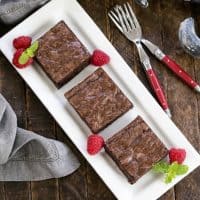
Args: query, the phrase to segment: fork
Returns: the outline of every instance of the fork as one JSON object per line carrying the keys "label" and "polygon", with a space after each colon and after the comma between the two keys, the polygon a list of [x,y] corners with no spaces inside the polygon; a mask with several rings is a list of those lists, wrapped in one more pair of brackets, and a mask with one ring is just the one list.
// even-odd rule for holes
{"label": "fork", "polygon": [[155,73],[151,65],[150,60],[148,56],[144,50],[142,45],[141,43],[142,35],[142,31],[139,23],[129,3],[126,3],[122,5],[124,6],[116,5],[108,14],[111,19],[115,24],[121,31],[125,36],[125,37],[131,41],[136,45],[139,55],[140,60],[148,78],[152,88],[153,89],[158,100],[164,110],[169,117],[171,117],[171,113],[165,96],[161,86]]}

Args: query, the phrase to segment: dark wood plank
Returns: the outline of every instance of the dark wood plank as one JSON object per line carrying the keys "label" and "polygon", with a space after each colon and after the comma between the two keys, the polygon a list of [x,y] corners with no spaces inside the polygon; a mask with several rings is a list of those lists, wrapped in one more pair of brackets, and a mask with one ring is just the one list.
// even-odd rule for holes
{"label": "dark wood plank", "polygon": [[1,37],[9,31],[12,27],[13,26],[5,26],[5,25],[0,23],[0,37]]}
{"label": "dark wood plank", "polygon": [[[172,112],[174,121],[177,125],[183,132],[190,142],[199,150],[199,144],[200,139],[198,121],[198,110],[197,97],[194,91],[193,91],[180,81],[173,75],[169,72],[167,77],[168,85],[168,98]],[[170,55],[188,72],[194,77],[194,63],[192,58],[185,53],[180,46],[178,39],[178,30],[180,22],[185,18],[190,15],[190,7],[184,7],[183,2],[177,1],[175,4],[173,0],[168,1],[161,1],[162,14],[163,36],[163,40],[165,51]],[[199,187],[199,177],[197,171],[194,172],[175,187],[175,195],[177,200],[182,200],[191,199],[195,200],[199,199],[199,192],[197,192]]]}
{"label": "dark wood plank", "polygon": [[25,88],[24,83],[17,73],[13,68],[2,54],[1,52],[0,55],[0,88],[1,92],[5,97],[9,103],[10,103],[14,110],[17,116],[18,120],[19,126],[24,127],[26,126],[25,103],[26,105],[25,98]]}
{"label": "dark wood plank", "polygon": [[160,196],[159,200],[175,200],[175,193],[174,188],[172,189],[167,192],[161,197]]}
{"label": "dark wood plank", "polygon": [[[193,13],[197,27],[196,26],[197,30],[198,36],[200,32],[200,14],[199,16],[200,10],[200,6],[193,6]],[[200,64],[200,60],[198,59],[194,59],[194,65],[195,77],[198,83],[200,83],[200,72],[199,68]],[[200,95],[197,95],[198,107],[198,119],[199,119],[198,121],[199,133],[200,135]],[[200,147],[200,140],[199,143],[198,150]]]}
{"label": "dark wood plank", "polygon": [[[189,112],[187,118],[187,122],[184,126],[185,131],[186,135],[190,140],[197,150],[200,151],[200,112],[199,114],[200,108],[200,98],[198,94],[191,93],[187,100],[191,99],[190,107],[188,108]],[[180,183],[176,186],[176,199],[179,200],[189,199],[198,200],[200,196],[200,168],[196,170],[190,175]],[[200,73],[199,68],[200,62],[198,59],[194,59],[194,61],[191,65],[186,68],[192,72],[193,78],[194,76],[199,83],[200,81]],[[193,7],[193,11],[192,15],[194,16],[197,23],[198,28],[200,28],[200,24],[199,22],[200,18],[199,14],[200,10],[200,7],[197,6]]]}
{"label": "dark wood plank", "polygon": [[[28,125],[27,123],[27,125],[28,129],[48,138],[54,138],[55,140],[55,123],[51,116],[50,115],[29,88],[27,88],[26,96],[27,104],[26,108]],[[59,200],[58,182],[55,178],[50,180],[46,180],[42,181],[34,182],[31,183],[31,194],[32,200],[42,200],[45,198],[43,197],[48,197],[49,200]]]}
{"label": "dark wood plank", "polygon": [[4,182],[0,182],[0,196],[2,200],[5,200],[5,195]]}
{"label": "dark wood plank", "polygon": [[58,140],[63,142],[69,146],[75,154],[79,160],[81,164],[81,165],[77,171],[66,177],[61,178],[58,180],[59,186],[59,192],[60,200],[83,200],[87,199],[87,162],[77,149],[68,138],[61,128],[57,125],[56,124],[56,128],[57,138]]}
{"label": "dark wood plank", "polygon": [[51,180],[46,180],[42,181],[34,182],[31,183],[31,192],[32,200],[44,200],[44,198],[48,198],[48,200],[58,200],[59,198],[59,193],[57,189],[58,189],[58,184],[56,179],[49,179]]}
{"label": "dark wood plank", "polygon": [[[1,92],[10,103],[12,106],[17,115],[18,119],[18,124],[22,127],[26,127],[26,123],[25,106],[26,105],[25,96],[24,82],[22,80],[1,53],[0,54],[0,90]],[[5,182],[4,185],[4,190],[6,199],[21,200],[26,200],[30,199],[30,183],[28,182]]]}
{"label": "dark wood plank", "polygon": [[29,186],[31,185],[27,182],[6,182],[5,185],[5,199],[8,200],[30,200],[31,198],[30,192],[30,188]]}
{"label": "dark wood plank", "polygon": [[39,134],[49,138],[56,138],[55,133],[55,122],[51,116],[42,104],[29,88],[27,88],[26,95],[27,104],[26,107],[27,117],[28,125],[28,129],[36,132]]}
{"label": "dark wood plank", "polygon": [[[195,6],[195,4],[192,8],[192,14],[195,20],[196,25],[196,29],[198,36],[200,32],[200,14],[199,16],[200,10],[200,6]],[[200,60],[196,58],[194,58],[194,70],[195,76],[194,76],[197,82],[200,83],[200,72],[199,68],[200,64]],[[198,124],[199,130],[198,128],[199,132],[198,132],[200,135],[200,95],[197,94],[196,97],[197,97],[198,105]],[[199,144],[197,148],[198,150],[200,147],[200,141],[197,143]]]}

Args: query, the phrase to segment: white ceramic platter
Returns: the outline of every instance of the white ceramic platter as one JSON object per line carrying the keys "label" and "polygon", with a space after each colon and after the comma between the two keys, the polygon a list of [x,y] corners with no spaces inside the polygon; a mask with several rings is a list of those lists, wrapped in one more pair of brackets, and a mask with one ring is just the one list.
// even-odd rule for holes
{"label": "white ceramic platter", "polygon": [[[97,48],[102,49],[110,55],[111,59],[111,63],[103,68],[133,103],[135,107],[128,112],[99,134],[107,138],[114,133],[118,131],[134,119],[138,114],[146,121],[156,134],[164,143],[168,148],[173,147],[181,147],[186,149],[187,153],[187,157],[185,164],[189,165],[189,173],[200,165],[200,156],[180,131],[168,117],[136,76],[111,44],[87,14],[75,0],[53,0],[49,3],[40,9],[1,38],[0,49],[11,63],[14,51],[12,44],[13,39],[21,35],[29,35],[35,40],[45,33],[59,21],[64,20],[73,31],[89,50],[91,52]],[[174,185],[181,180],[184,176],[177,177],[171,184],[166,185],[163,181],[163,177],[156,175],[151,171],[146,174],[134,185],[130,185],[127,180],[107,154],[103,151],[94,157],[87,154],[86,147],[87,137],[90,133],[89,128],[84,124],[80,118],[68,103],[64,97],[64,93],[81,81],[95,70],[95,67],[89,66],[78,75],[71,81],[58,90],[35,62],[33,65],[22,70],[16,69],[20,75],[26,82],[55,119],[62,128],[66,134],[73,142],[91,165],[96,171],[117,198],[123,200],[151,200],[156,199],[168,190]]]}

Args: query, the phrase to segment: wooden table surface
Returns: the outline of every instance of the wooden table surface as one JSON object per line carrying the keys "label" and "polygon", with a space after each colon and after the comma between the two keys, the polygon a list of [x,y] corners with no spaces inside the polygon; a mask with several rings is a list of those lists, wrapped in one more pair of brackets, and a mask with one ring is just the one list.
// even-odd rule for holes
{"label": "wooden table surface", "polygon": [[[83,157],[68,139],[37,98],[11,66],[4,56],[0,52],[0,91],[12,105],[18,117],[19,126],[39,133],[47,137],[55,138],[68,144],[73,150],[80,160],[81,166],[76,172],[67,177],[37,182],[0,182],[0,200],[97,200],[111,200],[116,199]],[[178,28],[181,21],[187,17],[193,16],[199,24],[196,25],[200,27],[200,6],[194,6],[184,5],[182,0],[151,0],[149,9],[142,9],[130,0],[138,17],[143,29],[144,36],[158,45],[168,54],[181,64],[185,70],[191,74],[200,83],[200,60],[192,58],[183,51],[178,41]],[[168,70],[153,57],[151,61],[165,91],[173,116],[173,120],[178,127],[182,130],[185,135],[198,151],[200,151],[200,96],[194,92],[179,80]],[[145,85],[150,89],[144,73],[140,65],[138,55],[134,46],[122,36],[109,20],[107,14],[108,10],[117,3],[122,3],[128,0],[79,0],[80,3],[101,29]],[[162,200],[200,200],[200,167],[190,175],[163,196]],[[0,37],[11,28],[0,24]]]}

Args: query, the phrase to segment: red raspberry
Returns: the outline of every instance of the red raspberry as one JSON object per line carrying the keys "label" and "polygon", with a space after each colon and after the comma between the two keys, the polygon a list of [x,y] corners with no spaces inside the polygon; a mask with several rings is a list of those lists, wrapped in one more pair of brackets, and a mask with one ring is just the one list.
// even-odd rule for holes
{"label": "red raspberry", "polygon": [[13,57],[12,63],[18,68],[24,68],[29,65],[32,64],[33,60],[30,56],[29,60],[24,64],[20,64],[19,61],[19,59],[22,54],[25,50],[26,49],[20,49],[16,50],[16,51]]}
{"label": "red raspberry", "polygon": [[100,50],[95,50],[93,53],[92,57],[91,58],[91,64],[95,65],[96,66],[102,66],[108,63],[109,63],[110,59],[110,58],[107,54]]}
{"label": "red raspberry", "polygon": [[13,46],[17,49],[21,49],[22,48],[26,49],[26,48],[30,47],[32,40],[32,38],[27,36],[21,36],[13,40]]}
{"label": "red raspberry", "polygon": [[169,152],[169,155],[170,163],[172,163],[176,161],[177,162],[180,164],[182,164],[185,159],[186,155],[186,153],[185,149],[175,148],[171,148]]}
{"label": "red raspberry", "polygon": [[87,150],[90,155],[94,155],[99,152],[104,145],[104,141],[103,137],[102,137],[98,135],[91,135],[88,137],[87,146]]}

